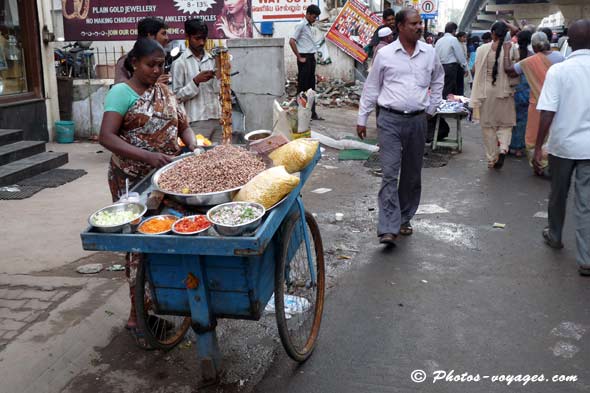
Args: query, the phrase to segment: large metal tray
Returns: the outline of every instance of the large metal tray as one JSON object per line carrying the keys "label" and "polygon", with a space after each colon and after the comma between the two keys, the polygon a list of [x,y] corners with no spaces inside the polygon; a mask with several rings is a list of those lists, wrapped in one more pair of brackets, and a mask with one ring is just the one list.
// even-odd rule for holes
{"label": "large metal tray", "polygon": [[240,187],[218,192],[195,194],[191,194],[175,193],[161,189],[158,185],[159,179],[162,174],[176,165],[183,160],[177,160],[157,170],[152,177],[152,183],[153,189],[157,190],[185,205],[192,206],[212,206],[233,201],[233,198],[241,188]]}

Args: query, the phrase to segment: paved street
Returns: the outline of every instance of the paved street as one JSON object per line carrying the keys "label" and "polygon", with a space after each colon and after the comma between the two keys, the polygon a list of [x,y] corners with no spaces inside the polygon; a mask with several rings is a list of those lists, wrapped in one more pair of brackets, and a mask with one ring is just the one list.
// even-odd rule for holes
{"label": "paved street", "polygon": [[[464,153],[454,158],[446,168],[424,170],[423,204],[435,204],[446,209],[448,213],[421,215],[414,220],[415,234],[400,241],[397,248],[388,252],[371,241],[356,258],[358,269],[345,275],[327,300],[319,345],[308,363],[298,367],[281,352],[255,391],[260,392],[378,392],[581,392],[590,390],[590,372],[587,367],[590,357],[590,314],[586,301],[590,295],[590,281],[578,275],[575,262],[575,243],[571,216],[566,225],[565,250],[555,251],[545,246],[539,234],[547,219],[535,217],[545,213],[549,182],[533,177],[525,161],[509,159],[502,171],[489,171],[483,161],[478,127],[469,126],[467,131]],[[555,375],[576,376],[577,382],[512,383],[492,382],[493,375],[542,374],[548,380]],[[433,374],[438,370],[463,374],[480,375],[481,382],[445,382],[443,373]],[[425,371],[426,381],[420,384],[412,382],[410,375],[415,370]],[[494,222],[506,224],[504,229],[491,228]],[[434,374],[444,379],[433,383]]]}
{"label": "paved street", "polygon": [[[336,152],[328,150],[303,193],[307,208],[318,216],[326,251],[329,287],[321,332],[316,351],[307,363],[299,367],[287,358],[277,338],[274,315],[264,316],[260,322],[221,320],[218,333],[226,371],[219,386],[207,389],[197,388],[199,372],[194,361],[194,344],[188,339],[170,353],[137,350],[123,327],[129,306],[122,272],[103,272],[94,276],[80,276],[74,269],[81,264],[99,262],[106,266],[121,262],[121,254],[83,252],[78,235],[90,213],[108,202],[105,173],[108,154],[97,153],[102,147],[93,144],[53,145],[54,149],[75,149],[68,167],[87,169],[88,175],[57,189],[44,190],[26,201],[0,202],[0,218],[14,230],[0,238],[3,255],[0,265],[0,392],[212,392],[216,391],[295,392],[580,392],[590,390],[588,333],[590,313],[585,300],[590,294],[589,281],[577,275],[574,257],[574,236],[571,217],[566,224],[565,249],[557,252],[545,247],[541,239],[549,182],[533,177],[525,161],[509,159],[501,172],[487,170],[478,126],[466,127],[464,153],[454,156],[446,167],[424,169],[422,212],[414,221],[415,235],[400,240],[397,248],[387,252],[376,242],[376,197],[380,180],[359,161],[338,161]],[[323,109],[324,122],[313,123],[318,130],[336,137],[352,132],[356,111]],[[511,384],[490,381],[495,374],[542,374],[549,379],[553,374],[576,375],[578,382]],[[483,382],[455,383],[431,380],[436,369],[491,377]],[[428,379],[419,385],[410,380],[412,370],[424,370]],[[322,186],[333,191],[320,195],[309,192]],[[335,212],[344,213],[344,222],[334,221]],[[506,224],[504,229],[491,228],[495,222]],[[45,229],[57,222],[56,230]]]}

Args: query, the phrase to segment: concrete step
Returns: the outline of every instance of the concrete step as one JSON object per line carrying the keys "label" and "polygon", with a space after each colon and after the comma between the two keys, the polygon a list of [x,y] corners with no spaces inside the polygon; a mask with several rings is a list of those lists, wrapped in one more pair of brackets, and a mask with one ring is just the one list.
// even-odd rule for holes
{"label": "concrete step", "polygon": [[4,186],[18,183],[18,181],[61,166],[68,162],[68,157],[67,153],[48,152],[44,152],[39,154],[16,161],[14,161],[0,167],[0,186]]}
{"label": "concrete step", "polygon": [[24,136],[24,132],[22,130],[18,129],[0,129],[0,146],[23,140]]}
{"label": "concrete step", "polygon": [[45,142],[41,141],[20,141],[4,145],[0,145],[0,165],[2,165],[28,157],[44,152],[45,152]]}

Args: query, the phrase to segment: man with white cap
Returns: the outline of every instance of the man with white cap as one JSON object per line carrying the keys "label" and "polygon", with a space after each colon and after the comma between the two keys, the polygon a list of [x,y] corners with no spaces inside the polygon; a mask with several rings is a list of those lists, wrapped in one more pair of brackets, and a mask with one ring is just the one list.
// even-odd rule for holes
{"label": "man with white cap", "polygon": [[394,41],[394,37],[393,32],[389,27],[384,27],[378,31],[379,43],[375,48],[374,50],[373,61],[374,61],[378,51],[385,46],[393,42]]}

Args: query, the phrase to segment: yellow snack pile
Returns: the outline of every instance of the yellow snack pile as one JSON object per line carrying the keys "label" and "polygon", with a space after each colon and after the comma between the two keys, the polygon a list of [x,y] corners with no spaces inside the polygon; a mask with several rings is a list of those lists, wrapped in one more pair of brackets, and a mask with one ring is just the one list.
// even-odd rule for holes
{"label": "yellow snack pile", "polygon": [[234,197],[234,201],[239,201],[256,202],[261,204],[267,209],[271,207],[280,201],[284,197],[297,187],[300,181],[298,177],[288,174],[284,166],[278,166],[266,170],[258,174],[245,185]]}
{"label": "yellow snack pile", "polygon": [[284,166],[288,173],[292,173],[300,171],[306,167],[310,163],[317,151],[319,144],[318,140],[304,139],[298,139],[280,147],[269,154],[269,157],[273,162],[275,166]]}

